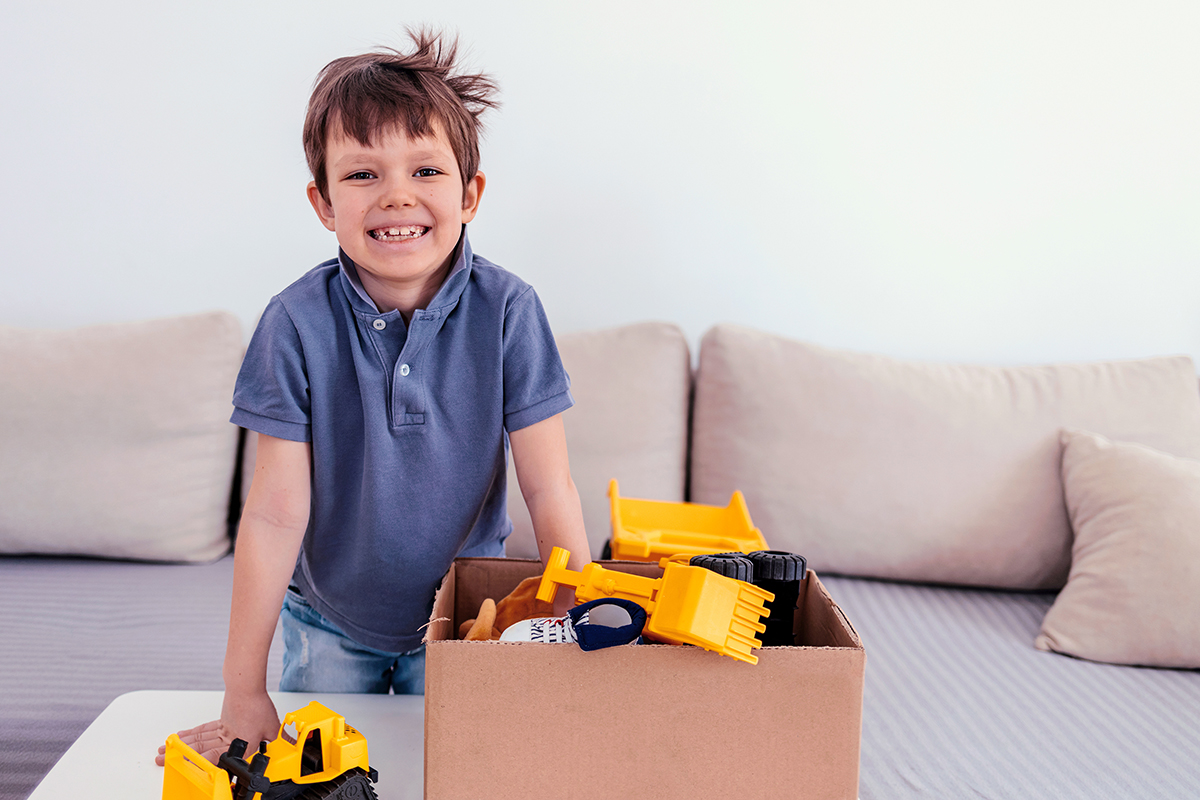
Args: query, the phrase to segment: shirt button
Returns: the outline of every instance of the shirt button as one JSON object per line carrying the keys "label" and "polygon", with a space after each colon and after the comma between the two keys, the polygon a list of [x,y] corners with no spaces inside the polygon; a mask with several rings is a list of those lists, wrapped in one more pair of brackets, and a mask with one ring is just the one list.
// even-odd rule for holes
{"label": "shirt button", "polygon": [[381,330],[385,329],[386,325],[385,320],[381,319],[377,319],[372,322],[373,327],[377,330]]}
{"label": "shirt button", "polygon": [[409,365],[405,363],[400,365],[399,372],[402,377],[409,375],[410,371]]}

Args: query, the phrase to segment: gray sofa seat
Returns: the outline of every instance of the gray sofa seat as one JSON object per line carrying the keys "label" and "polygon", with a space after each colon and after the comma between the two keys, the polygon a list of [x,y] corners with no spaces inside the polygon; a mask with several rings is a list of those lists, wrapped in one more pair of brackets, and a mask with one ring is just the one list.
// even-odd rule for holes
{"label": "gray sofa seat", "polygon": [[860,634],[867,652],[860,790],[861,800],[944,798],[1124,800],[1131,798],[1186,798],[1200,793],[1200,746],[1195,720],[1200,719],[1200,671],[1141,668],[1097,663],[1035,650],[1031,644],[1055,595],[1049,592],[1019,592],[910,584],[823,575],[822,580]]}
{"label": "gray sofa seat", "polygon": [[[205,565],[169,565],[76,558],[0,557],[0,764],[0,800],[23,800],[67,749],[111,701],[123,693],[145,689],[220,690],[232,584],[232,556]],[[281,669],[282,644],[277,629],[269,666],[268,686],[277,686]],[[180,728],[208,720],[179,720]]]}

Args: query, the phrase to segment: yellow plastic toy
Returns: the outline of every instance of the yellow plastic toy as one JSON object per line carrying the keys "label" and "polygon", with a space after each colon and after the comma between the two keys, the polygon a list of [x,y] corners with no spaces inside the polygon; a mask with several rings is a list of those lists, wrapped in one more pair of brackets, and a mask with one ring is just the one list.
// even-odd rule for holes
{"label": "yellow plastic toy", "polygon": [[[163,800],[259,800],[264,795],[301,799],[312,798],[377,800],[372,783],[377,782],[377,773],[369,767],[367,742],[364,736],[346,723],[343,717],[315,701],[286,715],[277,738],[260,749],[248,763],[244,758],[246,743],[237,739],[220,761],[221,766],[215,766],[173,734],[166,741]],[[283,733],[294,724],[294,741]]]}
{"label": "yellow plastic toy", "polygon": [[559,586],[574,586],[577,603],[608,597],[630,599],[645,608],[648,616],[643,635],[658,641],[677,644],[690,644],[753,664],[759,660],[749,651],[762,646],[761,634],[767,629],[759,620],[769,614],[765,604],[774,599],[774,595],[751,584],[723,576],[704,568],[663,560],[664,575],[660,578],[648,578],[607,569],[594,562],[587,564],[581,572],[567,570],[569,551],[554,547],[537,593],[537,600],[553,602]]}
{"label": "yellow plastic toy", "polygon": [[694,555],[738,551],[746,553],[770,549],[760,531],[753,526],[744,497],[740,491],[735,491],[728,506],[723,508],[709,505],[623,498],[619,496],[618,483],[615,479],[610,481],[608,493],[610,498],[612,529],[611,547],[613,559],[653,562],[674,555]]}

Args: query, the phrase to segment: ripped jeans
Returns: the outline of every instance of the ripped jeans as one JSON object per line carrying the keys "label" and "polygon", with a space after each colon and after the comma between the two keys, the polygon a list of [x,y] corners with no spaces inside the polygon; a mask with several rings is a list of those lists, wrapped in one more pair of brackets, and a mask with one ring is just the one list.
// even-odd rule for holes
{"label": "ripped jeans", "polygon": [[315,611],[293,587],[288,587],[281,613],[283,640],[285,646],[280,690],[296,692],[366,693],[424,694],[425,645],[405,653],[389,653],[366,647],[352,640],[330,621]]}

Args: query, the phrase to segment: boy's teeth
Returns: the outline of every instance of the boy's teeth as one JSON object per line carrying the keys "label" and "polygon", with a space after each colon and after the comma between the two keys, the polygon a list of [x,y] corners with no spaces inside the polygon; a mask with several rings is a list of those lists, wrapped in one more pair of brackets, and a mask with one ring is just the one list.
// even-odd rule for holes
{"label": "boy's teeth", "polygon": [[372,235],[376,238],[385,241],[397,239],[407,239],[416,238],[424,234],[429,228],[422,226],[395,226],[388,228],[382,228],[372,231]]}

